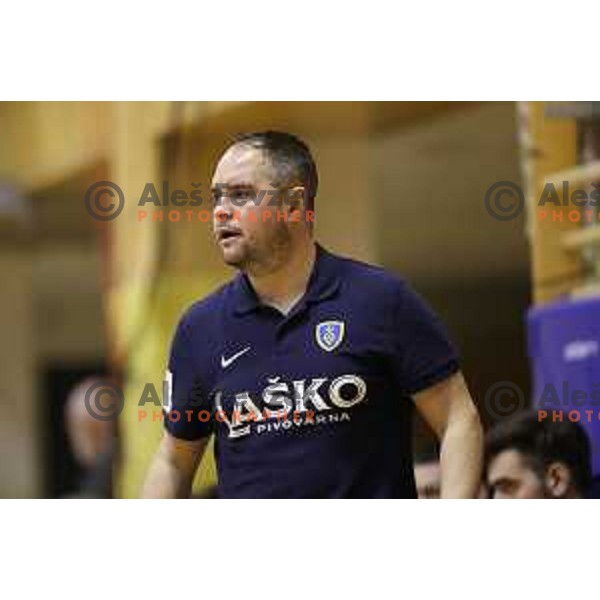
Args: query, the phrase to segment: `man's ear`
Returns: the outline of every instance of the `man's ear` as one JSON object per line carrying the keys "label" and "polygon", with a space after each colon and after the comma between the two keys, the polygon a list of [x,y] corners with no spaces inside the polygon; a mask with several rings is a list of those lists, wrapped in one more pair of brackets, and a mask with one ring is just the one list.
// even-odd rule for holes
{"label": "man's ear", "polygon": [[301,223],[305,217],[305,187],[300,185],[301,186],[295,186],[286,190],[284,199],[283,208],[288,214],[289,220],[293,223]]}
{"label": "man's ear", "polygon": [[290,212],[297,210],[302,210],[304,206],[305,202],[305,190],[304,186],[296,186],[287,190],[286,203],[289,208]]}
{"label": "man's ear", "polygon": [[553,498],[565,498],[567,495],[572,483],[570,469],[563,463],[559,462],[555,462],[550,464],[546,467],[545,484],[547,490]]}

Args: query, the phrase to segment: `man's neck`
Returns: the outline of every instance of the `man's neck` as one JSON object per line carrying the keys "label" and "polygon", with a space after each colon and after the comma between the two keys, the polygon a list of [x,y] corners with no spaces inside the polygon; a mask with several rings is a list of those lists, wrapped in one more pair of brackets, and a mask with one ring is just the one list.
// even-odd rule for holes
{"label": "man's neck", "polygon": [[261,302],[276,308],[286,315],[302,297],[306,291],[316,258],[316,246],[313,240],[309,242],[292,251],[285,261],[271,272],[263,274],[256,274],[248,273],[248,277]]}

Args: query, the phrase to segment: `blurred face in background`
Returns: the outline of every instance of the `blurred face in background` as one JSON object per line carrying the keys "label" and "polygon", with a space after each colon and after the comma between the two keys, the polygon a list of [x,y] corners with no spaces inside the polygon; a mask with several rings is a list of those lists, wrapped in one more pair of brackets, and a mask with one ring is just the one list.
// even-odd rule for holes
{"label": "blurred face in background", "polygon": [[528,465],[521,453],[515,450],[506,450],[501,452],[491,460],[488,468],[487,481],[491,496],[495,499],[529,499],[545,497],[543,481],[538,476]]}
{"label": "blurred face in background", "polygon": [[569,469],[561,463],[556,462],[547,466],[542,474],[534,470],[529,459],[520,452],[516,450],[509,449],[501,452],[491,459],[487,471],[487,481],[491,497],[495,499],[536,499],[565,498],[572,495],[571,480]]}
{"label": "blurred face in background", "polygon": [[439,499],[441,491],[441,470],[438,461],[431,461],[417,464],[414,468],[418,499]]}
{"label": "blurred face in background", "polygon": [[[101,455],[110,451],[115,437],[115,422],[111,420],[102,420],[94,417],[93,413],[89,411],[86,405],[86,395],[92,386],[101,386],[105,381],[101,378],[89,378],[84,380],[71,391],[67,399],[65,407],[66,413],[66,428],[73,453],[78,463],[85,469],[92,469]],[[109,395],[106,403],[106,398],[100,399],[103,407],[107,410],[114,410],[114,396]]]}
{"label": "blurred face in background", "polygon": [[[282,191],[272,185],[277,175],[273,166],[263,150],[240,143],[229,148],[218,163],[212,181],[213,207],[213,227],[215,239],[226,263],[242,270],[258,273],[268,273],[283,264],[292,251],[299,227],[303,227],[298,210],[294,211],[294,222],[287,202],[276,203],[278,193]],[[288,221],[277,220],[277,211],[287,213]],[[298,190],[302,191],[302,187],[291,190]]]}

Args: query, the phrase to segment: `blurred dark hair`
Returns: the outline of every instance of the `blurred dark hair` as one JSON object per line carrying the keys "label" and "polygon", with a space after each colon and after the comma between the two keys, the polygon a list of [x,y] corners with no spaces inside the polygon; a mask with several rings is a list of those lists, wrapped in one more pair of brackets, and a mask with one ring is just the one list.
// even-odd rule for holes
{"label": "blurred dark hair", "polygon": [[279,187],[286,187],[303,186],[305,191],[304,197],[306,210],[314,210],[314,201],[318,186],[318,175],[315,163],[308,147],[300,138],[288,133],[268,130],[266,131],[240,134],[235,137],[231,145],[244,144],[254,148],[264,150],[276,173],[277,181],[273,182]]}
{"label": "blurred dark hair", "polygon": [[485,460],[486,470],[491,460],[503,451],[515,450],[521,453],[529,465],[539,476],[543,477],[547,466],[554,462],[561,462],[569,468],[574,486],[582,495],[588,489],[592,482],[590,441],[585,431],[579,424],[567,420],[563,421],[539,420],[537,412],[525,412],[496,424],[487,434],[485,446]]}
{"label": "blurred dark hair", "polygon": [[423,444],[416,448],[414,452],[414,466],[435,462],[439,462],[439,449],[438,444],[432,441],[428,443]]}

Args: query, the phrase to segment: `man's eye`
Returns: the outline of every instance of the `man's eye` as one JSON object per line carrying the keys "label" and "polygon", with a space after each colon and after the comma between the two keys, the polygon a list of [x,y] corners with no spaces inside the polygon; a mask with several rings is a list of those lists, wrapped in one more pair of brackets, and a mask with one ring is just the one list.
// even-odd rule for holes
{"label": "man's eye", "polygon": [[495,491],[496,490],[506,495],[515,493],[518,487],[518,482],[510,480],[500,481],[495,487]]}

